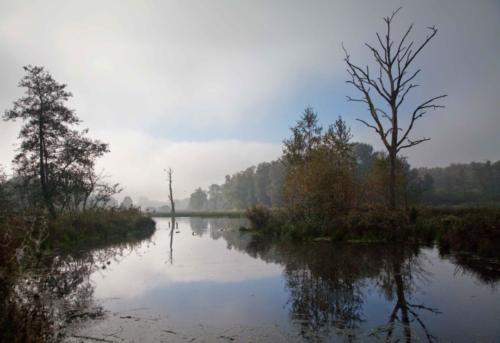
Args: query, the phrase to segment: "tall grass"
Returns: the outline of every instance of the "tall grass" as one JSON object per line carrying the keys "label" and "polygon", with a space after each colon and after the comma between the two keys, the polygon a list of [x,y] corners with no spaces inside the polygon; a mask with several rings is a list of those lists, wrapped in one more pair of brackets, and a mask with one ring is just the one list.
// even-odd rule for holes
{"label": "tall grass", "polygon": [[49,238],[47,247],[54,250],[67,252],[75,249],[92,248],[96,248],[123,241],[132,240],[140,240],[151,237],[155,230],[155,221],[135,207],[129,209],[101,209],[83,212],[71,215],[62,216],[50,223],[49,230]]}
{"label": "tall grass", "polygon": [[353,210],[346,214],[336,216],[328,222],[298,219],[285,210],[273,211],[263,207],[252,207],[246,214],[251,223],[253,229],[261,233],[276,237],[289,238],[296,240],[306,240],[318,237],[327,237],[334,241],[378,241],[427,244],[437,243],[441,249],[447,250],[472,252],[488,256],[500,257],[500,208],[428,208],[394,211],[390,211],[384,208],[369,208]]}

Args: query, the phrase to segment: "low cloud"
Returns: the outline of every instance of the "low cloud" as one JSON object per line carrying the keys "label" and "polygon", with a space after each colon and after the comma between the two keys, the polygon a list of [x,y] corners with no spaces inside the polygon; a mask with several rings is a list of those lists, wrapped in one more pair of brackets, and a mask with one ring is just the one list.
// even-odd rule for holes
{"label": "low cloud", "polygon": [[233,140],[199,141],[188,141],[174,142],[159,138],[153,138],[138,131],[118,132],[101,133],[97,134],[111,144],[111,153],[104,157],[99,163],[99,167],[105,169],[107,175],[110,175],[110,180],[121,183],[125,188],[122,195],[129,195],[136,199],[140,196],[146,196],[151,199],[167,201],[167,192],[168,188],[164,169],[171,167],[174,172],[174,197],[179,198],[188,197],[196,186],[207,188],[210,184],[224,182],[225,175],[233,173],[264,161],[269,161],[275,159],[281,155],[281,145],[265,143]]}

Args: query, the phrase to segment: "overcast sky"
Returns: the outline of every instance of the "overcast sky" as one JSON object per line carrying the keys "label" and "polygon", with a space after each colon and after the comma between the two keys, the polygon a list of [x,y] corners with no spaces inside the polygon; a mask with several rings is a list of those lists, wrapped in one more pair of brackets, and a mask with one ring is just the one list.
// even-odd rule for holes
{"label": "overcast sky", "polygon": [[[447,108],[431,113],[418,123],[415,135],[432,137],[431,141],[406,152],[413,166],[446,165],[450,163],[500,159],[500,93],[496,84],[500,81],[500,1],[441,0],[399,1],[263,1],[178,0],[174,1],[0,1],[0,110],[6,110],[23,92],[16,86],[23,73],[22,66],[28,64],[45,66],[57,81],[67,84],[74,96],[70,104],[94,137],[110,143],[111,153],[100,162],[100,167],[125,187],[124,195],[166,200],[165,166],[174,168],[176,196],[185,198],[195,187],[224,182],[224,176],[262,161],[268,161],[280,156],[282,140],[289,135],[289,130],[307,104],[315,107],[325,127],[341,114],[352,128],[354,140],[368,142],[381,149],[374,133],[363,127],[354,118],[368,118],[365,107],[346,102],[346,95],[357,94],[345,82],[347,76],[342,59],[341,42],[348,48],[355,62],[365,64],[371,61],[363,42],[376,42],[375,32],[384,30],[382,17],[403,6],[397,18],[395,32],[400,32],[411,23],[415,24],[413,39],[419,41],[425,37],[427,27],[435,24],[440,32],[415,63],[423,69],[418,81],[422,86],[413,95],[414,102],[444,93],[450,96],[444,101]],[[9,169],[20,124],[1,122],[0,127],[0,163]]]}

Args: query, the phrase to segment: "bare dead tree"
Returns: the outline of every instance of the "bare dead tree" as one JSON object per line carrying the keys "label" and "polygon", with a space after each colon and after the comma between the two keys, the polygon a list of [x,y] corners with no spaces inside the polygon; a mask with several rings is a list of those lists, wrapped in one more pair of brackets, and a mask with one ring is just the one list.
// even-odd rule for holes
{"label": "bare dead tree", "polygon": [[[390,163],[389,192],[389,204],[392,209],[396,208],[396,190],[397,156],[401,150],[415,146],[430,139],[425,137],[413,139],[410,134],[414,127],[417,120],[423,117],[427,111],[445,107],[437,102],[448,95],[440,95],[426,100],[409,112],[409,121],[406,127],[400,127],[400,109],[410,91],[420,85],[413,82],[422,69],[411,71],[415,59],[429,42],[434,38],[438,31],[436,27],[428,27],[429,33],[423,42],[418,45],[413,41],[408,41],[408,37],[413,29],[413,24],[409,26],[399,41],[394,41],[391,36],[391,26],[394,18],[401,9],[400,7],[389,17],[382,18],[386,24],[386,33],[383,39],[379,33],[376,34],[380,47],[375,47],[365,42],[365,44],[372,54],[379,69],[377,75],[372,75],[368,66],[364,68],[354,64],[344,46],[342,45],[345,55],[344,61],[347,65],[347,71],[351,78],[347,83],[352,84],[361,94],[360,98],[347,97],[349,101],[366,103],[373,122],[366,121],[358,118],[357,120],[375,131],[379,136],[388,152]],[[384,108],[379,108],[378,103],[384,104]]]}
{"label": "bare dead tree", "polygon": [[166,169],[169,185],[169,198],[171,206],[171,222],[168,224],[171,224],[170,239],[170,245],[169,258],[170,264],[173,264],[173,237],[176,224],[175,211],[175,203],[173,198],[172,181],[172,177],[173,173],[171,168],[170,167],[167,171]]}
{"label": "bare dead tree", "polygon": [[169,198],[171,205],[171,213],[174,217],[175,215],[175,203],[173,198],[172,181],[172,177],[173,173],[171,168],[167,169],[169,170],[166,170],[168,178],[169,186]]}

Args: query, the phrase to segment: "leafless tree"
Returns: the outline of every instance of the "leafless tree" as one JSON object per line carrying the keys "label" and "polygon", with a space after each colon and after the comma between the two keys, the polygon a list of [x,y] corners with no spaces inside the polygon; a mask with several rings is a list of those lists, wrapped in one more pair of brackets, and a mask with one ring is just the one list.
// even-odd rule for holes
{"label": "leafless tree", "polygon": [[173,173],[171,168],[168,168],[170,169],[166,170],[168,178],[169,186],[169,198],[171,205],[171,212],[174,217],[175,215],[175,203],[173,198],[172,181],[172,177]]}
{"label": "leafless tree", "polygon": [[169,198],[171,206],[171,220],[170,225],[171,223],[170,240],[170,247],[169,258],[170,264],[173,264],[173,237],[176,224],[175,211],[175,203],[173,198],[172,181],[172,177],[173,173],[171,168],[170,167],[167,171],[166,169],[169,185]]}
{"label": "leafless tree", "polygon": [[84,199],[82,205],[83,212],[87,209],[95,209],[99,207],[104,207],[108,205],[111,200],[113,196],[119,193],[123,190],[118,183],[112,184],[105,181],[108,176],[104,174],[104,169],[99,173],[87,173],[85,179],[85,186]]}
{"label": "leafless tree", "polygon": [[[353,63],[347,50],[342,46],[345,53],[345,61],[347,65],[347,70],[351,78],[346,82],[351,84],[361,93],[361,97],[357,98],[348,97],[349,101],[365,103],[368,107],[372,120],[371,122],[361,119],[357,119],[378,134],[388,152],[390,163],[389,194],[389,204],[392,209],[396,208],[396,183],[397,155],[401,150],[415,146],[430,139],[425,137],[415,139],[410,137],[410,133],[415,126],[416,121],[424,116],[428,110],[432,110],[445,107],[437,102],[448,95],[442,95],[436,96],[424,101],[409,112],[409,123],[403,128],[401,124],[401,107],[411,90],[419,86],[414,82],[421,69],[411,70],[414,60],[435,36],[438,31],[436,27],[428,27],[429,32],[424,41],[418,45],[413,41],[409,41],[408,38],[413,28],[413,24],[409,26],[400,40],[396,41],[391,37],[391,27],[394,18],[401,9],[400,7],[388,17],[382,18],[386,24],[386,32],[383,38],[378,32],[376,35],[380,46],[376,47],[366,43],[365,44],[372,54],[379,69],[376,75],[372,74],[368,66],[363,68]],[[379,103],[383,104],[383,108],[379,107]]]}

